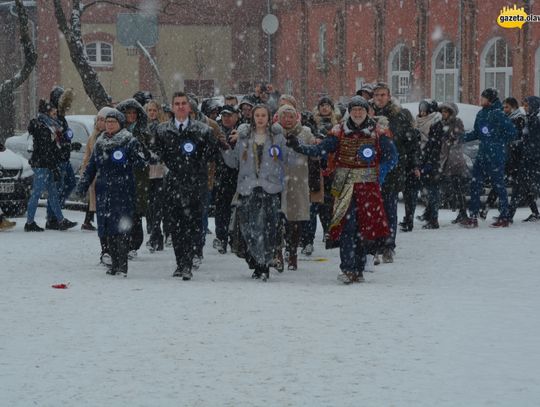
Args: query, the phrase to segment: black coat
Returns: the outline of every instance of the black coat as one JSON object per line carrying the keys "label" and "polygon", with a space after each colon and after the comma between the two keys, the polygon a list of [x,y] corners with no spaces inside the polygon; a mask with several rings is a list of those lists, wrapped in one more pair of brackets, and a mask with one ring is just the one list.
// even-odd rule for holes
{"label": "black coat", "polygon": [[422,158],[421,171],[424,182],[431,183],[438,182],[441,174],[441,151],[443,139],[445,138],[445,133],[443,121],[438,121],[431,125],[428,136],[428,140],[425,145],[422,151]]}
{"label": "black coat", "polygon": [[529,105],[529,113],[527,116],[527,124],[523,130],[522,139],[522,156],[518,168],[518,182],[528,183],[534,191],[540,192],[540,107],[540,98],[533,96],[526,98]]}
{"label": "black coat", "polygon": [[152,148],[162,162],[170,169],[165,178],[165,192],[168,199],[185,201],[182,206],[190,206],[194,204],[201,204],[201,199],[208,189],[208,161],[215,161],[219,151],[218,141],[214,136],[210,127],[198,121],[190,119],[188,127],[180,133],[173,120],[159,125],[155,135],[155,143]]}
{"label": "black coat", "polygon": [[385,182],[385,188],[396,192],[402,190],[408,175],[413,172],[415,168],[419,168],[420,160],[420,135],[400,107],[390,101],[384,108],[374,108],[376,116],[384,116],[388,118],[389,126],[393,136],[393,140],[399,154],[398,164],[387,176]]}
{"label": "black coat", "polygon": [[29,164],[34,168],[41,168],[56,169],[61,161],[60,150],[57,141],[62,135],[62,129],[58,122],[44,114],[40,113],[37,118],[31,120],[28,127],[29,134],[33,136],[33,149]]}

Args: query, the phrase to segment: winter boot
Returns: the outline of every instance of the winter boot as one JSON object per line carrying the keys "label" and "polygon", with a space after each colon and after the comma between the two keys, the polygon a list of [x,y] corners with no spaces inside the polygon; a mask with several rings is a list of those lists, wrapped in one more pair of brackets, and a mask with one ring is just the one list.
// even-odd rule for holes
{"label": "winter boot", "polygon": [[62,221],[58,222],[57,223],[57,230],[64,231],[69,229],[72,228],[78,224],[77,222],[73,222],[68,220],[69,219],[64,218]]}
{"label": "winter boot", "polygon": [[261,269],[261,280],[265,282],[269,279],[269,266],[262,266]]}
{"label": "winter boot", "polygon": [[471,229],[474,228],[478,228],[478,220],[476,216],[472,216],[472,217],[468,218],[470,217],[465,218],[460,224],[462,227]]}
{"label": "winter boot", "polygon": [[27,232],[43,232],[44,230],[44,229],[40,227],[34,222],[30,223],[26,223],[24,227],[24,231]]}
{"label": "winter boot", "polygon": [[192,273],[191,269],[189,267],[185,267],[182,271],[182,279],[183,281],[187,281],[191,280],[193,276]]}
{"label": "winter boot", "polygon": [[90,222],[86,222],[88,223],[83,223],[81,226],[81,230],[86,231],[95,231],[98,229]]}
{"label": "winter boot", "polygon": [[197,270],[199,269],[202,262],[203,257],[198,255],[193,256],[192,265],[193,270]]}
{"label": "winter boot", "polygon": [[0,231],[3,231],[11,229],[16,226],[16,222],[13,222],[2,216],[0,222]]}
{"label": "winter boot", "polygon": [[51,218],[47,220],[45,225],[45,229],[50,230],[59,230],[59,223],[57,219],[55,218]]}
{"label": "winter boot", "polygon": [[463,220],[467,219],[467,214],[465,210],[460,210],[459,214],[457,216],[451,223],[454,224],[458,224],[462,222]]}
{"label": "winter boot", "polygon": [[509,227],[510,225],[510,221],[507,219],[500,218],[495,222],[490,225],[490,226],[494,228],[505,227]]}
{"label": "winter boot", "polygon": [[275,258],[274,258],[272,266],[280,273],[282,273],[284,270],[284,264],[283,255],[281,249],[277,251],[276,254]]}
{"label": "winter boot", "polygon": [[297,270],[298,266],[297,265],[297,254],[295,250],[294,253],[290,253],[289,255],[288,262],[288,270],[294,271],[292,270]]}
{"label": "winter boot", "polygon": [[533,213],[530,215],[525,219],[521,222],[536,222],[540,220],[540,215],[538,214]]}
{"label": "winter boot", "polygon": [[385,248],[383,251],[382,255],[382,259],[383,263],[393,263],[394,259],[392,258],[394,257],[394,253],[393,249],[389,248]]}
{"label": "winter boot", "polygon": [[423,226],[422,229],[439,229],[439,224],[437,220],[433,220],[431,221],[430,221]]}

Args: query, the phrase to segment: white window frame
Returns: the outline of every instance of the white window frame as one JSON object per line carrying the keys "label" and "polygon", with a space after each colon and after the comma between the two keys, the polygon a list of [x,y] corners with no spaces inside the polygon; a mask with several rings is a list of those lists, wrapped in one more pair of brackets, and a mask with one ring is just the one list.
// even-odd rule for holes
{"label": "white window frame", "polygon": [[322,24],[319,29],[319,62],[321,66],[325,64],[327,61],[326,62],[327,54],[327,29],[326,24]]}
{"label": "white window frame", "polygon": [[[489,51],[491,47],[496,46],[496,42],[500,40],[504,41],[506,46],[508,50],[508,54],[511,54],[511,50],[509,49],[508,42],[502,37],[494,37],[488,41],[483,50],[480,56],[480,87],[482,92],[486,87],[486,74],[505,73],[505,88],[504,92],[499,91],[504,98],[512,96],[512,92],[510,79],[513,75],[513,67],[494,67],[486,68],[486,58]],[[506,65],[508,65],[508,60],[506,60]],[[494,57],[495,61],[496,61],[496,56]]]}
{"label": "white window frame", "polygon": [[[438,100],[436,93],[436,75],[444,75],[445,82],[446,84],[446,74],[454,74],[454,92],[452,100],[454,102],[458,102],[458,95],[459,89],[458,80],[459,70],[457,67],[458,50],[452,42],[452,41],[447,40],[441,42],[435,49],[432,56],[431,64],[432,68],[431,87],[431,91],[432,99]],[[436,68],[436,62],[440,53],[441,52],[445,52],[446,47],[450,44],[454,45],[455,54],[456,66],[455,68],[446,68],[440,69]],[[444,60],[446,63],[446,58]]]}
{"label": "white window frame", "polygon": [[[398,97],[401,103],[408,102],[410,97],[411,89],[411,73],[410,69],[407,71],[397,70],[399,71],[393,71],[393,59],[401,50],[405,48],[409,53],[409,64],[411,69],[411,50],[403,43],[399,43],[401,44],[396,45],[389,55],[388,62],[388,83],[391,89],[391,95]],[[393,89],[393,79],[394,75],[398,77],[398,89]],[[406,89],[406,92],[401,92],[402,89]]]}
{"label": "white window frame", "polygon": [[[103,41],[93,41],[85,45],[85,53],[91,66],[104,67],[112,66],[114,62],[114,49],[113,44]],[[102,48],[103,44],[109,46],[111,50],[111,61],[102,61]],[[96,61],[91,61],[86,52],[87,47],[94,44],[96,45]]]}

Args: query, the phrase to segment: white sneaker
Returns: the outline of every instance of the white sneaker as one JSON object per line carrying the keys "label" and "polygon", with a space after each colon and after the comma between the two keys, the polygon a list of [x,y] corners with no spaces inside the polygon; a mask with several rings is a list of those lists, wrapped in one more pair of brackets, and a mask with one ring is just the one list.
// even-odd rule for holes
{"label": "white sneaker", "polygon": [[313,245],[311,244],[307,244],[304,249],[304,254],[307,256],[311,256],[314,250]]}
{"label": "white sneaker", "polygon": [[353,283],[353,279],[351,278],[349,273],[340,272],[337,277],[337,280],[342,283],[347,285]]}

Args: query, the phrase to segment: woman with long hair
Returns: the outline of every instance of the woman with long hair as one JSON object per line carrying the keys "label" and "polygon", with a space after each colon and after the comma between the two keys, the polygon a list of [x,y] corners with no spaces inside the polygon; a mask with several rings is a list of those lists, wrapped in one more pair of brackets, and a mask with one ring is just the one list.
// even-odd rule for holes
{"label": "woman with long hair", "polygon": [[269,268],[274,258],[279,245],[278,236],[278,229],[281,191],[283,191],[285,179],[285,165],[287,158],[287,149],[285,145],[285,139],[278,129],[271,130],[271,113],[266,105],[258,105],[253,108],[253,119],[251,124],[241,125],[236,133],[238,140],[233,150],[222,151],[225,162],[230,167],[239,169],[237,192],[239,194],[238,219],[242,236],[246,244],[246,261],[250,268],[254,270],[252,278],[266,281],[269,277]]}

